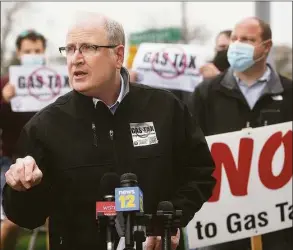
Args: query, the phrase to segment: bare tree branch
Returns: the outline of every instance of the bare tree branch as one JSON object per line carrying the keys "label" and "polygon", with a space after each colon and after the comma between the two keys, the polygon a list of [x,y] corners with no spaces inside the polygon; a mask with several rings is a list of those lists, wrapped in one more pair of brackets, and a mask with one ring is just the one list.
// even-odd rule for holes
{"label": "bare tree branch", "polygon": [[205,25],[198,25],[198,26],[191,28],[189,33],[188,36],[188,41],[193,41],[195,40],[202,44],[204,44],[210,37],[210,32],[208,28],[207,29]]}
{"label": "bare tree branch", "polygon": [[4,23],[3,27],[1,27],[2,36],[1,39],[1,48],[0,52],[1,66],[1,73],[3,73],[3,69],[7,66],[4,59],[4,53],[6,52],[8,40],[9,36],[13,30],[14,24],[15,15],[21,10],[25,8],[26,8],[29,3],[27,2],[14,2],[10,8],[9,8],[5,11],[3,23]]}

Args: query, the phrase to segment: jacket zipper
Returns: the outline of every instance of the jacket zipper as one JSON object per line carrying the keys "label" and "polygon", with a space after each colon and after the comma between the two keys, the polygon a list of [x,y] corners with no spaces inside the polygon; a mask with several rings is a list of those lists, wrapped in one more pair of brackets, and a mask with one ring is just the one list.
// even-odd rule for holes
{"label": "jacket zipper", "polygon": [[97,148],[97,140],[96,127],[94,122],[92,122],[92,126],[93,136],[93,143]]}
{"label": "jacket zipper", "polygon": [[114,155],[116,166],[117,168],[118,166],[118,158],[117,156],[115,143],[114,136],[114,131],[112,130],[110,130],[109,133],[110,138],[112,142],[113,147]]}
{"label": "jacket zipper", "polygon": [[112,130],[109,131],[110,138],[113,142],[114,144],[114,131]]}

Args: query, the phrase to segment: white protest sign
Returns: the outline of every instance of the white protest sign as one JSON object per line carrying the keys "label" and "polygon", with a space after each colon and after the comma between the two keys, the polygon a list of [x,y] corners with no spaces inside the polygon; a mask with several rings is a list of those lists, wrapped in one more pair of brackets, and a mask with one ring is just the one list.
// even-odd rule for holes
{"label": "white protest sign", "polygon": [[140,79],[139,83],[155,87],[176,90],[180,90],[192,92],[197,84],[201,82],[203,78],[199,71],[200,67],[205,64],[210,53],[204,47],[197,45],[175,44],[149,43],[142,43],[140,45],[133,62],[132,69],[138,73]]}
{"label": "white protest sign", "polygon": [[186,228],[188,240],[189,248],[192,249],[240,239],[292,227],[292,122],[252,129],[246,129],[241,131],[206,137],[207,141],[216,164],[216,169],[214,175],[217,179],[217,183],[210,200],[204,204],[201,210],[195,214],[193,219]]}
{"label": "white protest sign", "polygon": [[16,95],[11,101],[11,107],[14,112],[34,112],[38,111],[54,101],[59,97],[65,94],[71,90],[68,79],[67,66],[49,66],[51,67],[43,66],[10,66],[9,71],[9,79],[10,83],[14,85],[16,91]]}

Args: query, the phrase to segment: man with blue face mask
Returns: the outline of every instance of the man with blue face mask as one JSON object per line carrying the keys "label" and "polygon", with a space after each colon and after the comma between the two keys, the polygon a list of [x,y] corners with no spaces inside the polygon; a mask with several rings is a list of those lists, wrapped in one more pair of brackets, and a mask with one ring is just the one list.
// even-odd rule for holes
{"label": "man with blue face mask", "polygon": [[[16,50],[17,58],[21,65],[45,65],[45,59],[46,41],[45,37],[41,34],[33,30],[27,30],[18,35],[16,42]],[[9,103],[12,98],[14,97],[15,93],[13,85],[6,81],[2,90],[2,96],[1,96],[6,103]]]}
{"label": "man with blue face mask", "polygon": [[[1,178],[1,190],[0,200],[2,200],[2,189],[5,183],[5,179],[4,175],[11,164],[14,155],[16,142],[22,128],[35,113],[33,112],[12,112],[10,104],[10,100],[15,96],[14,86],[9,81],[9,76],[2,76],[0,84],[0,131],[2,131],[1,138],[0,160]],[[18,35],[16,42],[16,49],[17,57],[21,65],[41,65],[45,64],[46,39],[43,35],[33,30],[27,30]],[[15,249],[16,240],[19,232],[19,227],[7,219],[1,206],[1,244],[0,249],[7,250]]]}
{"label": "man with blue face mask", "polygon": [[[230,67],[227,71],[211,79],[206,80],[199,85],[194,91],[190,105],[193,113],[206,136],[240,130],[246,127],[256,127],[292,121],[292,81],[278,74],[267,59],[272,46],[272,34],[270,26],[263,21],[255,17],[251,17],[243,20],[236,25],[231,34],[231,42],[228,49],[227,55]],[[268,250],[287,250],[292,249],[293,244],[291,228],[263,235],[263,249]],[[202,248],[200,250],[250,250],[250,238]]]}

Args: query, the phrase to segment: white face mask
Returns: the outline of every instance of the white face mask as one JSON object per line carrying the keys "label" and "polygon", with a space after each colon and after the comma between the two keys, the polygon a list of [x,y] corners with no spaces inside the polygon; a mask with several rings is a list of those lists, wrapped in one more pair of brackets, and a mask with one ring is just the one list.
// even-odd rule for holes
{"label": "white face mask", "polygon": [[45,55],[43,54],[25,54],[21,56],[20,60],[22,65],[36,66],[40,66],[45,65],[46,60],[45,59]]}

